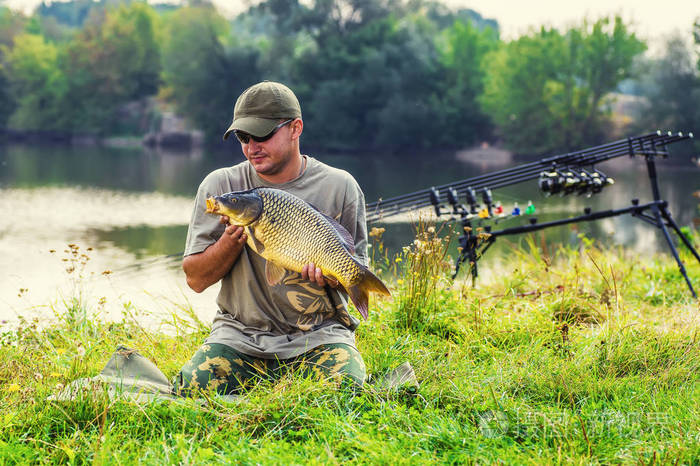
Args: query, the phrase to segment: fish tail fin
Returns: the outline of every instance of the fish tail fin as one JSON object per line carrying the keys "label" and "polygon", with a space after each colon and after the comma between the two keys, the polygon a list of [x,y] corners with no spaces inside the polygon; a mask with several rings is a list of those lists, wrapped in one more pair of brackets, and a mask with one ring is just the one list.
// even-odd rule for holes
{"label": "fish tail fin", "polygon": [[386,295],[390,295],[389,291],[382,281],[368,269],[364,269],[362,273],[362,278],[360,282],[347,288],[350,298],[360,314],[366,320],[368,316],[368,298],[370,292],[376,292]]}

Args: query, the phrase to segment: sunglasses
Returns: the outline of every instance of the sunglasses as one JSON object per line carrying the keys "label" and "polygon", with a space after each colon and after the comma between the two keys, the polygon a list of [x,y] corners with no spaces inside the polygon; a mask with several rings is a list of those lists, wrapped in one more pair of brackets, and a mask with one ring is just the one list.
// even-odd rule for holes
{"label": "sunglasses", "polygon": [[279,129],[293,121],[295,120],[293,118],[283,122],[274,127],[271,132],[264,136],[258,137],[238,130],[234,130],[234,133],[238,140],[243,144],[248,144],[252,138],[252,140],[260,143],[268,140],[274,136],[274,135]]}

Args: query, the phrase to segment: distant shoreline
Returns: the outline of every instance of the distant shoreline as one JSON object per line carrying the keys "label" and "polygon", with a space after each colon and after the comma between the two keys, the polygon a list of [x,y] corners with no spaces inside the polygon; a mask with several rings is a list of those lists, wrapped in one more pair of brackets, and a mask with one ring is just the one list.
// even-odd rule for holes
{"label": "distant shoreline", "polygon": [[0,129],[0,142],[43,144],[60,144],[84,146],[94,146],[101,145],[111,147],[135,148],[145,146],[172,149],[189,149],[202,146],[205,141],[200,131],[193,131],[150,133],[142,135],[103,135],[92,133],[78,133],[50,130],[32,130]]}

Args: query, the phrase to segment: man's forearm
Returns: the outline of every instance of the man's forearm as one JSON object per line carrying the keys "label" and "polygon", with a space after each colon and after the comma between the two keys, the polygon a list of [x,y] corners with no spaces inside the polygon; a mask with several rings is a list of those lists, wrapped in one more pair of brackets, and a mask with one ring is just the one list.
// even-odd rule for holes
{"label": "man's forearm", "polygon": [[196,292],[200,293],[217,282],[227,274],[240,255],[245,244],[246,236],[240,227],[229,226],[219,240],[200,253],[190,255],[184,258],[182,267],[186,275],[188,286]]}

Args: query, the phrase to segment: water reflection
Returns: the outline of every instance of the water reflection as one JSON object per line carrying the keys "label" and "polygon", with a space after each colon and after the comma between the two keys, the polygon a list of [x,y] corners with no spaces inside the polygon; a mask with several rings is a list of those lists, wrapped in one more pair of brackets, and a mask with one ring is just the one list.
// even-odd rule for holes
{"label": "water reflection", "polygon": [[96,229],[88,230],[87,234],[94,239],[100,247],[111,246],[122,249],[131,254],[139,261],[151,257],[158,257],[172,255],[178,255],[183,248],[187,230],[186,224],[162,226],[141,225],[108,229]]}
{"label": "water reflection", "polygon": [[[77,294],[76,287],[88,299],[92,300],[93,310],[96,301],[104,297],[109,304],[104,310],[106,316],[120,316],[125,304],[151,309],[162,300],[157,296],[200,302],[200,296],[188,291],[177,261],[170,263],[163,262],[140,275],[121,273],[134,267],[141,259],[181,250],[192,204],[191,198],[157,193],[129,192],[92,188],[58,187],[0,189],[0,217],[5,220],[0,224],[0,320],[16,320],[18,315],[50,317],[54,309],[61,308]],[[212,301],[202,302],[202,310],[210,310]]]}
{"label": "water reflection", "polygon": [[[154,151],[138,148],[121,148],[11,145],[0,149],[0,285],[0,319],[11,319],[18,313],[34,315],[51,309],[49,305],[70,292],[74,278],[65,272],[64,250],[69,242],[93,248],[85,272],[90,287],[89,294],[96,299],[109,295],[106,315],[120,315],[125,303],[149,309],[162,307],[172,309],[169,300],[189,301],[205,319],[212,313],[216,286],[199,296],[186,288],[178,254],[183,248],[194,193],[203,177],[212,170],[243,160],[236,146],[223,153]],[[363,188],[368,202],[451,182],[510,166],[515,162],[490,160],[487,165],[464,154],[457,158],[454,153],[391,155],[380,154],[318,154],[314,154],[319,160],[351,172]],[[508,213],[516,201],[523,207],[531,199],[536,205],[539,222],[577,215],[586,207],[598,210],[626,207],[634,197],[645,203],[652,198],[643,161],[619,157],[598,167],[616,180],[616,184],[590,199],[576,196],[543,198],[534,181],[494,191],[494,199],[501,202]],[[535,234],[554,249],[556,244],[576,244],[579,232],[602,241],[622,244],[643,252],[667,249],[660,232],[629,215],[605,220],[544,230]],[[687,163],[681,166],[658,162],[661,191],[679,225],[689,225],[697,215],[697,201],[691,194],[700,188],[699,169]],[[414,238],[411,224],[387,224],[384,242],[392,255]],[[488,263],[508,254],[512,244],[523,244],[523,237],[501,238],[488,252],[480,272],[488,277]],[[514,226],[519,220],[503,220],[495,228]],[[459,235],[459,225],[454,223],[454,237]],[[454,240],[452,254],[458,253]],[[101,275],[107,269],[113,274]]]}
{"label": "water reflection", "polygon": [[0,187],[86,186],[128,191],[154,191],[177,195],[192,195],[205,174],[217,167],[228,165],[243,160],[242,156],[228,156],[224,153],[213,153],[205,156],[201,151],[187,152],[162,151],[145,148],[116,148],[95,146],[79,147],[72,146],[8,145],[0,149]]}

